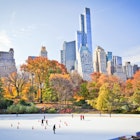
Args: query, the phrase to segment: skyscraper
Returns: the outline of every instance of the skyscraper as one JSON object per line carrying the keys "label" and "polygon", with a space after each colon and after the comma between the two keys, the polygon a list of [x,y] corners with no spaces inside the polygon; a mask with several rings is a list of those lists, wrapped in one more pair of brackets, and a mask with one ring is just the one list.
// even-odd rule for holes
{"label": "skyscraper", "polygon": [[126,75],[123,71],[122,64],[122,57],[118,56],[113,56],[113,67],[114,67],[113,71],[114,69],[113,74],[114,75],[120,78],[125,81],[126,79]]}
{"label": "skyscraper", "polygon": [[43,45],[40,52],[40,56],[48,58],[46,57],[48,57],[47,54],[48,54],[46,50],[46,47],[44,46]]}
{"label": "skyscraper", "polygon": [[125,62],[125,65],[123,67],[123,71],[126,75],[127,79],[132,78],[134,73],[133,70],[133,65],[132,67],[131,62]]}
{"label": "skyscraper", "polygon": [[78,72],[82,77],[84,80],[88,80],[92,79],[90,77],[91,73],[93,73],[93,68],[92,51],[92,45],[91,28],[91,23],[90,14],[90,10],[89,8],[85,8],[85,13],[80,15],[80,29],[82,30],[78,31],[77,30],[76,47],[76,65],[77,65],[76,67]]}
{"label": "skyscraper", "polygon": [[102,47],[98,46],[97,47],[94,53],[94,72],[98,72],[106,74],[107,72],[106,67],[107,69],[106,63],[107,65],[106,57],[106,53]]}
{"label": "skyscraper", "polygon": [[68,72],[70,72],[70,71],[75,69],[76,54],[75,41],[67,42],[65,41],[63,45],[63,50],[61,50],[61,63],[65,65],[67,69]]}

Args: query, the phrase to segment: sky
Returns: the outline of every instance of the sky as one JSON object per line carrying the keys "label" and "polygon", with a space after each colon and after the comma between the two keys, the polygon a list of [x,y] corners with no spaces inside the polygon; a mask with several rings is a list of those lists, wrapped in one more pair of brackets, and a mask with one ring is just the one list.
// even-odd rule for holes
{"label": "sky", "polygon": [[[17,118],[15,114],[12,115],[8,114],[9,115],[2,114],[4,115],[0,115],[0,139],[3,140],[36,140],[113,140],[113,138],[115,138],[125,136],[125,137],[130,139],[132,135],[136,137],[136,132],[139,132],[139,128],[140,116],[135,114],[124,114],[112,114],[112,117],[109,117],[109,114],[102,114],[101,118],[98,114],[84,114],[84,120],[80,120],[80,115],[82,114],[74,114],[74,117],[72,118],[71,114],[24,114],[19,114]],[[41,121],[44,117],[44,115],[45,115],[45,119],[49,120],[48,121],[48,125],[46,125],[46,121],[42,126]],[[53,130],[52,130],[54,123],[56,126],[56,134],[53,134]]]}
{"label": "sky", "polygon": [[42,46],[46,46],[46,50],[48,51],[48,58],[51,60],[56,60],[60,62],[60,51],[62,48],[64,41],[71,41],[75,40],[77,31],[80,30],[79,20],[80,14],[83,14],[85,7],[90,8],[91,16],[92,41],[93,52],[97,46],[101,46],[106,52],[110,51],[116,56],[121,56],[124,64],[125,61],[129,61],[133,64],[140,64],[140,4],[140,0],[0,0],[0,51],[9,51],[10,48],[13,48],[15,53],[14,56],[17,65],[21,65],[27,60],[28,56],[38,56],[40,52]]}

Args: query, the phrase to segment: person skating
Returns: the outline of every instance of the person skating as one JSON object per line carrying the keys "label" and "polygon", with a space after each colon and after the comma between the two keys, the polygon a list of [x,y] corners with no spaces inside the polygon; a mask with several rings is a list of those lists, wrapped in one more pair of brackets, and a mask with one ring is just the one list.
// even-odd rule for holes
{"label": "person skating", "polygon": [[54,135],[55,133],[56,127],[54,123],[53,129]]}

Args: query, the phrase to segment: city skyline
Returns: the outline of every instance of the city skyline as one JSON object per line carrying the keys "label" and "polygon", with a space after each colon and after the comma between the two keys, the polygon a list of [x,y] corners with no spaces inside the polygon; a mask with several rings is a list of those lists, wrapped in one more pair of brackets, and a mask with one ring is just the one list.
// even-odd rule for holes
{"label": "city skyline", "polygon": [[70,41],[75,40],[76,32],[79,27],[79,15],[84,11],[82,10],[86,7],[90,8],[91,16],[92,42],[93,50],[94,51],[98,45],[102,47],[106,52],[111,51],[114,55],[121,56],[124,62],[129,61],[133,64],[140,64],[140,42],[139,38],[140,34],[140,27],[139,29],[140,21],[140,1],[138,0],[99,0],[79,0],[75,1],[55,0],[50,1],[46,0],[29,0],[22,1],[18,0],[0,0],[0,16],[1,20],[0,25],[0,51],[7,51],[11,48],[13,48],[15,52],[15,57],[16,65],[23,64],[27,60],[28,56],[38,56],[41,49],[41,46],[45,46],[48,53],[48,58],[56,60],[60,62],[60,51],[63,45],[63,41]]}

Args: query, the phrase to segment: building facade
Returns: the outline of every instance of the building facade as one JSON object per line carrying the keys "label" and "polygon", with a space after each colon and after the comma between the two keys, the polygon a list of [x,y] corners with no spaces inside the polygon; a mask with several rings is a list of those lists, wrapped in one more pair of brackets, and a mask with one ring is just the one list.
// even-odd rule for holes
{"label": "building facade", "polygon": [[127,74],[123,72],[122,61],[122,57],[118,56],[113,56],[113,75],[114,75],[118,77],[124,81],[127,79],[126,75]]}
{"label": "building facade", "polygon": [[14,49],[12,48],[10,48],[9,52],[6,52],[0,51],[0,76],[2,77],[6,77],[12,73],[15,72],[17,72],[15,61],[14,56]]}
{"label": "building facade", "polygon": [[94,72],[98,72],[102,73],[107,74],[107,63],[106,59],[107,61],[106,57],[106,53],[102,47],[98,46],[97,47],[95,50],[94,55]]}
{"label": "building facade", "polygon": [[133,68],[133,67],[130,62],[125,62],[125,66],[124,64],[123,69],[124,73],[126,73],[126,75],[127,79],[132,78],[134,73]]}
{"label": "building facade", "polygon": [[46,51],[46,47],[44,46],[41,47],[40,56],[48,58],[48,52]]}
{"label": "building facade", "polygon": [[61,50],[61,63],[65,65],[66,67],[68,72],[72,72],[70,71],[75,70],[75,66],[76,56],[76,48],[75,41],[67,42],[65,41],[63,44],[63,50]]}

